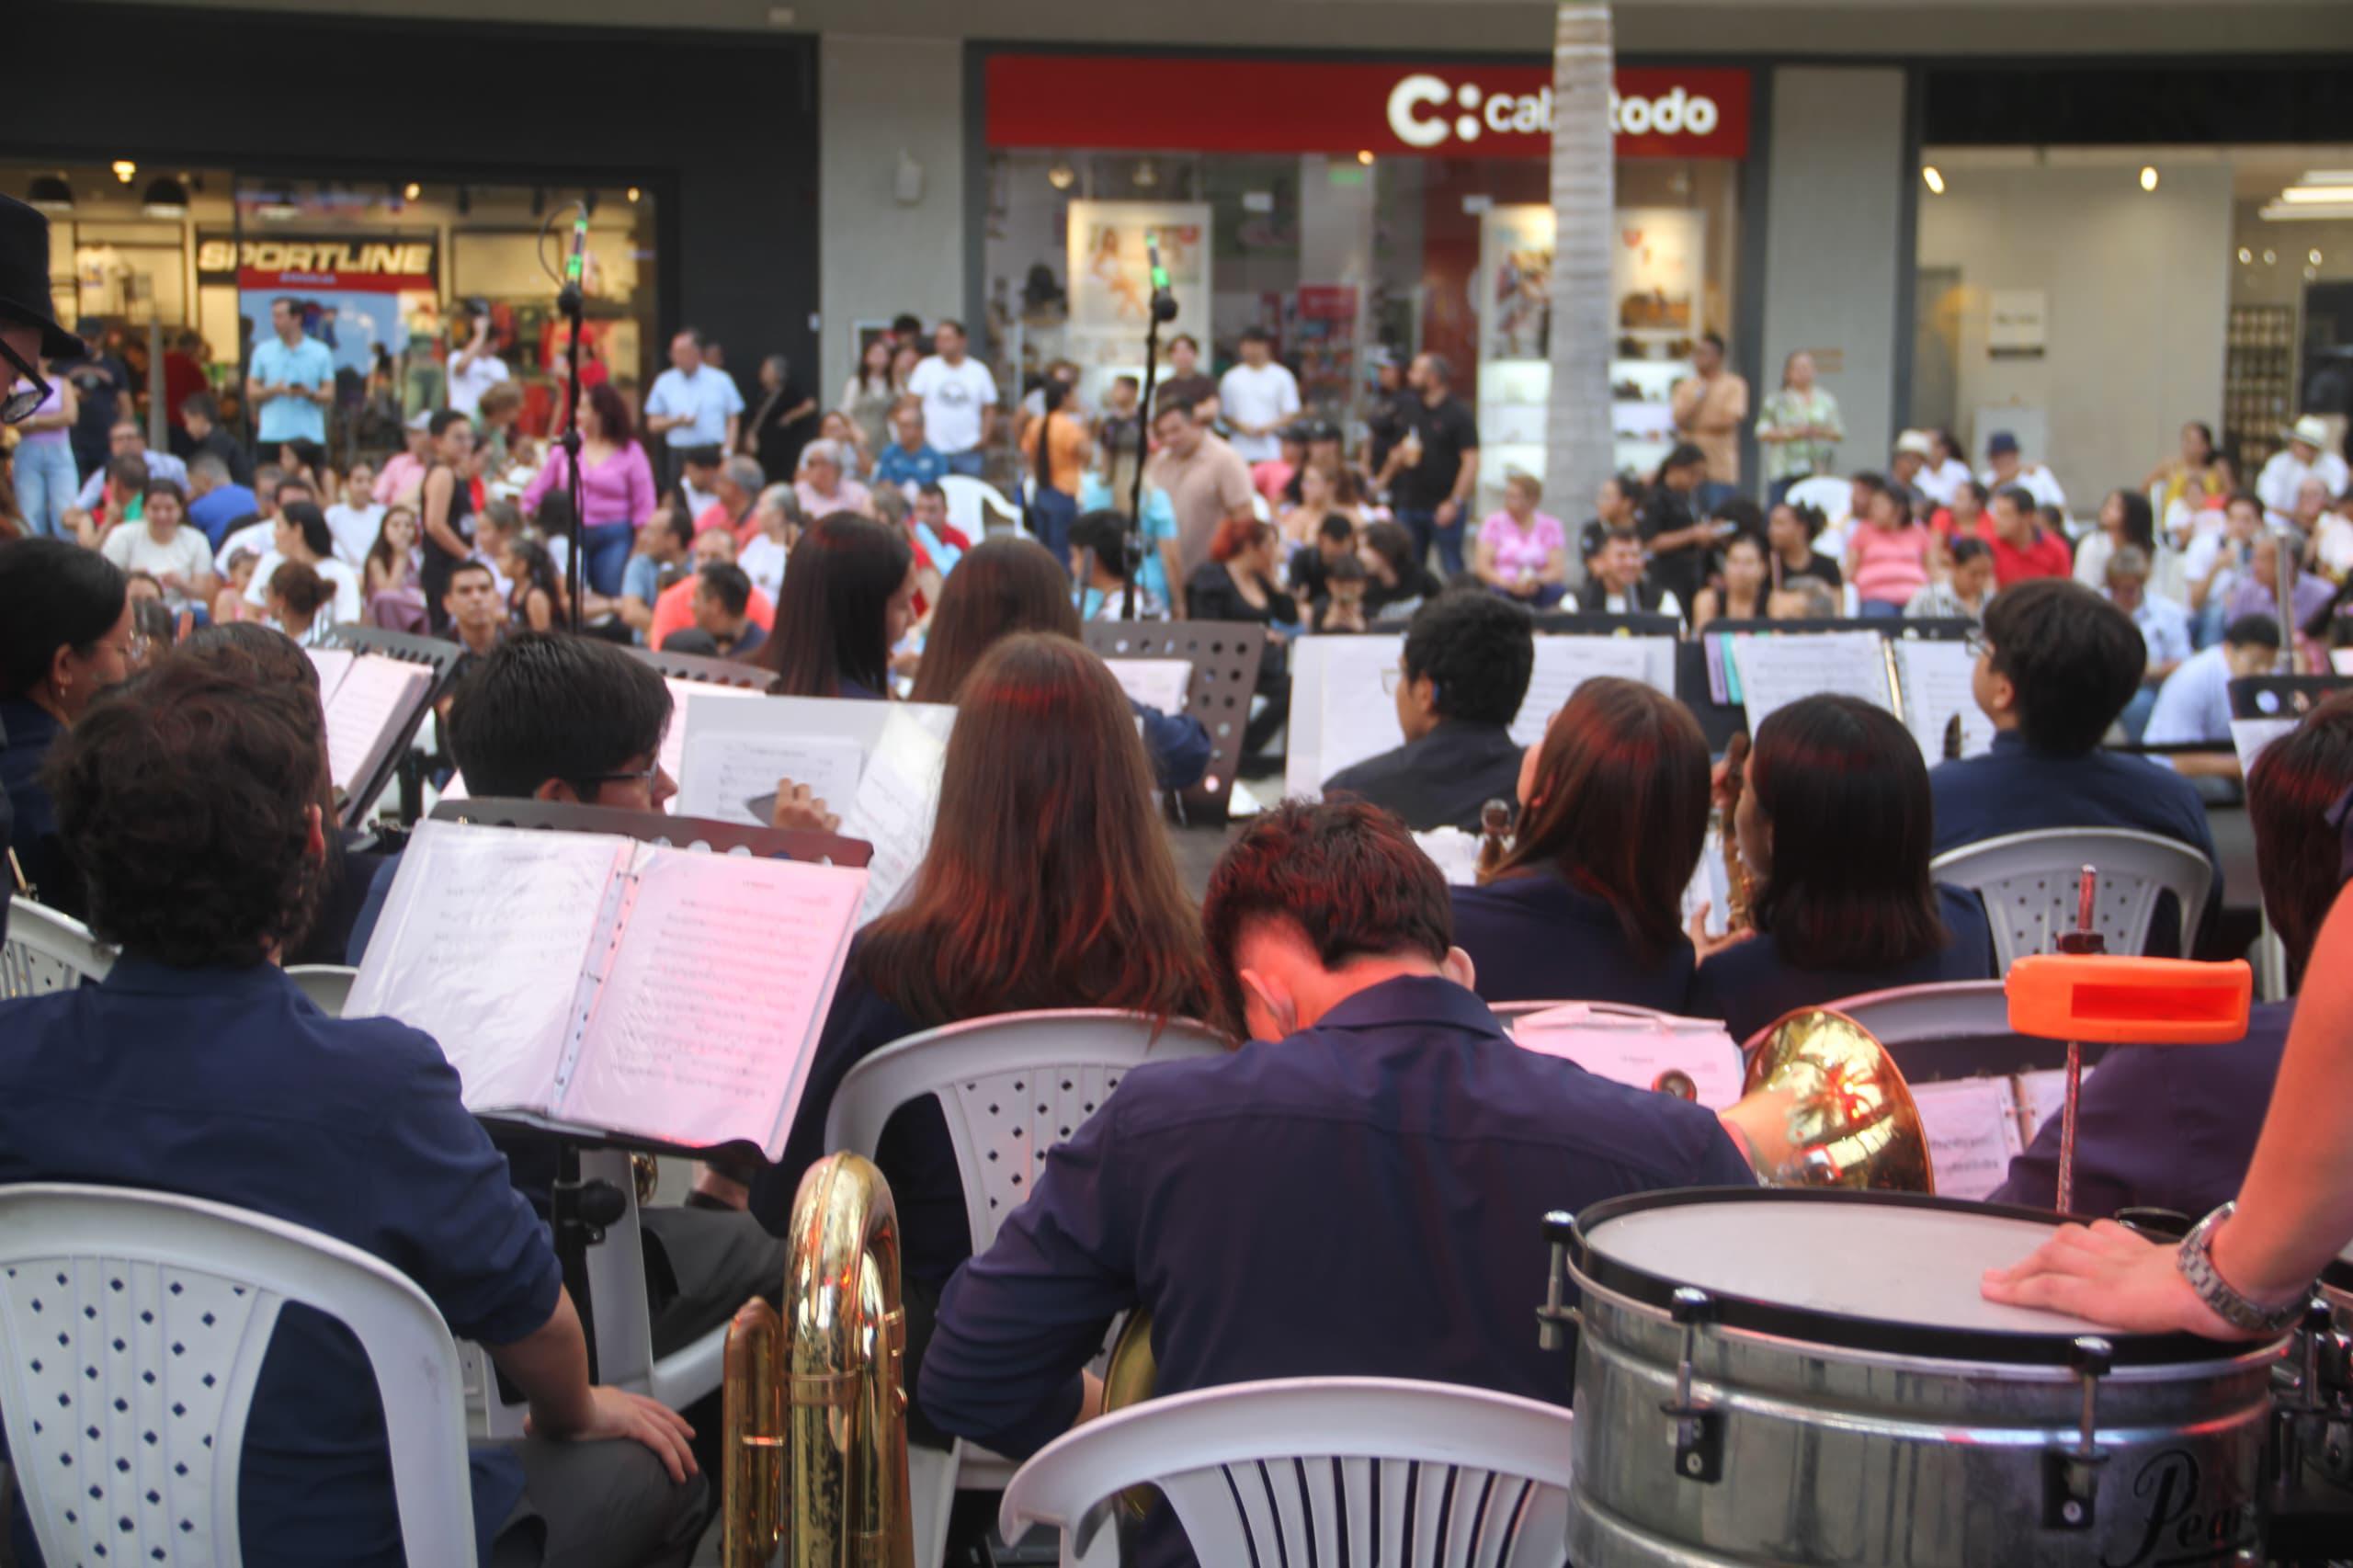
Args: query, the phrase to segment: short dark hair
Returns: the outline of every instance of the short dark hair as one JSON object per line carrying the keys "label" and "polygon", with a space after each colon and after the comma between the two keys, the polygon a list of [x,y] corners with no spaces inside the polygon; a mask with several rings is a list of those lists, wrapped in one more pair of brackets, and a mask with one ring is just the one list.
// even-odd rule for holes
{"label": "short dark hair", "polygon": [[1370,575],[1358,556],[1350,552],[1331,562],[1324,570],[1324,581],[1328,586],[1335,584],[1367,581]]}
{"label": "short dark hair", "polygon": [[186,491],[178,483],[160,476],[151,476],[142,489],[142,496],[151,497],[160,494],[168,494],[185,506],[187,502]]}
{"label": "short dark hair", "polygon": [[722,464],[725,455],[721,446],[716,444],[703,444],[678,449],[676,455],[681,465],[687,467],[718,467]]}
{"label": "short dark hair", "polygon": [[210,393],[199,392],[189,394],[181,402],[180,411],[184,419],[193,416],[217,425],[220,417],[217,401]]}
{"label": "short dark hair", "polygon": [[133,494],[142,494],[150,477],[149,466],[143,457],[133,455],[110,458],[105,467],[106,478]]}
{"label": "short dark hair", "polygon": [[302,494],[315,496],[317,493],[311,481],[298,474],[288,474],[280,477],[277,483],[274,498],[281,512],[289,503],[284,498],[289,492],[298,492]]}
{"label": "short dark hair", "polygon": [[1724,338],[1718,333],[1712,330],[1703,333],[1701,341],[1713,347],[1721,354],[1726,351],[1726,344]]}
{"label": "short dark hair", "polygon": [[449,576],[445,584],[444,594],[454,588],[458,576],[472,573],[479,573],[490,578],[495,584],[497,574],[488,562],[478,560],[471,559],[456,562],[450,569]]}
{"label": "short dark hair", "polygon": [[46,774],[65,849],[85,882],[88,923],[96,934],[133,954],[177,967],[249,966],[301,939],[317,905],[322,862],[312,856],[310,810],[328,799],[324,733],[315,691],[267,676],[252,663],[174,655],[94,703],[51,753]]}
{"label": "short dark hair", "polygon": [[892,318],[890,329],[893,335],[904,333],[920,333],[922,326],[921,318],[911,312],[903,312]]}
{"label": "short dark hair", "polygon": [[2339,691],[2317,705],[2296,727],[2264,748],[2245,775],[2245,804],[2254,836],[2264,907],[2294,967],[2302,969],[2343,882],[2342,832],[2326,820],[2329,810],[2353,785],[2353,692]]}
{"label": "short dark hair", "polygon": [[2260,515],[2266,510],[2263,501],[2254,491],[2242,488],[2232,493],[2225,503],[2225,509],[2244,505],[2254,509]]}
{"label": "short dark hair", "polygon": [[732,617],[744,616],[748,606],[752,585],[747,575],[741,567],[730,562],[714,562],[703,566],[699,574],[701,588],[725,615]]}
{"label": "short dark hair", "polygon": [[1721,501],[1711,510],[1710,520],[1732,522],[1739,533],[1752,536],[1761,541],[1767,536],[1767,519],[1763,508],[1755,501],[1745,496],[1733,495]]}
{"label": "short dark hair", "polygon": [[2275,616],[2256,613],[2240,616],[2228,623],[2224,630],[2222,641],[2228,645],[2243,647],[2260,646],[2276,651],[2280,647],[2279,629]]}
{"label": "short dark hair", "polygon": [[934,333],[943,328],[951,329],[961,336],[969,337],[969,331],[961,321],[954,318],[944,317],[935,324]]}
{"label": "short dark hair", "polygon": [[1984,558],[1991,558],[1991,548],[1984,540],[1972,535],[1954,538],[1949,543],[1949,551],[1951,563],[1958,566]]}
{"label": "short dark hair", "polygon": [[1453,943],[1452,906],[1444,878],[1398,818],[1364,802],[1289,801],[1251,819],[1220,858],[1208,881],[1201,918],[1211,965],[1229,1027],[1238,1030],[1244,1013],[1236,957],[1247,928],[1265,922],[1283,922],[1302,931],[1325,969],[1336,969],[1354,959],[1412,953],[1442,962]]}
{"label": "short dark hair", "polygon": [[1164,390],[1154,395],[1151,418],[1155,428],[1160,420],[1173,414],[1180,414],[1190,419],[1195,414],[1197,399],[1169,393]]}
{"label": "short dark hair", "polygon": [[2023,485],[2013,484],[2001,487],[1995,491],[1990,500],[2007,502],[2021,517],[2039,517],[2039,506],[2033,493]]}
{"label": "short dark hair", "polygon": [[1131,575],[1127,570],[1128,520],[1120,513],[1107,507],[1082,514],[1070,524],[1069,541],[1071,547],[1089,552],[1098,566],[1124,581]]}
{"label": "short dark hair", "polygon": [[945,503],[948,498],[944,486],[935,481],[923,483],[917,488],[917,497],[934,497]]}
{"label": "short dark hair", "polygon": [[1956,496],[1961,492],[1965,491],[1969,493],[1982,510],[1987,503],[1988,498],[1986,489],[1974,479],[1964,479],[1957,483],[1954,487]]}
{"label": "short dark hair", "polygon": [[694,523],[684,504],[660,508],[651,526],[667,529],[682,546],[691,549],[696,534]]}
{"label": "short dark hair", "polygon": [[1874,495],[1890,493],[1893,487],[1887,477],[1874,471],[1862,471],[1853,475],[1849,482],[1851,486],[1861,489]]}
{"label": "short dark hair", "polygon": [[1316,528],[1320,538],[1340,540],[1353,540],[1356,535],[1356,525],[1344,512],[1326,511]]}
{"label": "short dark hair", "polygon": [[125,574],[100,553],[63,539],[34,537],[0,543],[0,695],[22,696],[49,674],[58,650],[69,647],[85,655],[121,618],[128,592]]}
{"label": "short dark hair", "polygon": [[672,714],[672,697],[659,672],[617,645],[601,639],[554,632],[522,632],[509,637],[483,659],[458,688],[448,720],[449,746],[471,793],[479,797],[529,798],[550,780],[562,779],[585,800],[594,793],[595,780],[612,774],[631,758],[656,754]]}
{"label": "short dark hair", "polygon": [[1912,963],[1949,945],[1929,869],[1933,843],[1933,809],[1927,768],[1917,744],[1900,721],[1881,708],[1847,697],[1818,694],[1778,709],[1759,725],[1747,760],[1746,787],[1771,824],[1770,869],[1753,904],[1756,928],[1772,935],[1784,961],[1799,969],[1876,971]]}
{"label": "short dark hair", "polygon": [[2095,747],[2138,688],[2146,661],[2146,646],[2131,618],[2101,595],[2069,578],[2037,578],[2008,587],[1990,599],[1983,619],[1992,669],[2010,679],[2016,689],[2019,730],[2034,750],[2066,756],[2084,755]]}
{"label": "short dark hair", "polygon": [[1198,354],[1199,347],[1199,340],[1190,333],[1179,333],[1171,339],[1170,346],[1172,349],[1180,345],[1190,347]]}
{"label": "short dark hair", "polygon": [[460,423],[471,423],[469,415],[453,408],[445,408],[432,413],[427,425],[428,435],[437,439],[445,435],[449,428]]}
{"label": "short dark hair", "polygon": [[176,652],[181,657],[214,661],[233,669],[243,665],[253,669],[266,681],[305,686],[315,703],[320,695],[320,681],[316,667],[294,640],[274,627],[256,619],[216,623],[195,630]]}
{"label": "short dark hair", "polygon": [[1434,704],[1441,716],[1474,723],[1507,726],[1516,719],[1526,694],[1533,666],[1533,622],[1527,611],[1476,585],[1440,594],[1416,609],[1408,624],[1403,649],[1403,665],[1410,676],[1432,679]]}
{"label": "short dark hair", "polygon": [[1244,344],[1254,342],[1264,344],[1270,344],[1272,340],[1270,335],[1261,327],[1254,324],[1244,328],[1237,336],[1237,343]]}
{"label": "short dark hair", "polygon": [[280,506],[281,517],[300,532],[307,548],[324,559],[332,556],[335,544],[332,531],[325,520],[322,509],[313,501],[298,501]]}

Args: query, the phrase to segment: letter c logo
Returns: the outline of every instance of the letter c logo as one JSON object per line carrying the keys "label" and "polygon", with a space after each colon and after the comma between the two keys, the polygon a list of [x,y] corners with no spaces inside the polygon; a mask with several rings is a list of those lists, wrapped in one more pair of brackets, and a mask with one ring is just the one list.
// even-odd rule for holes
{"label": "letter c logo", "polygon": [[1392,88],[1387,102],[1387,119],[1392,133],[1408,146],[1427,149],[1447,139],[1449,127],[1443,118],[1424,118],[1416,114],[1416,109],[1448,102],[1451,91],[1443,80],[1427,74],[1415,74],[1401,79]]}

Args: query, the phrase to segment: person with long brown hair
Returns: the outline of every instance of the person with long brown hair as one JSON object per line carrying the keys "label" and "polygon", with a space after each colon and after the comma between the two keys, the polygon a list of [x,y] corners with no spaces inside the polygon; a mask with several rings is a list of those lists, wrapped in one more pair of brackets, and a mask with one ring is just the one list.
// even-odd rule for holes
{"label": "person with long brown hair", "polygon": [[1688,1013],[1698,960],[1681,924],[1681,899],[1699,861],[1710,812],[1710,758],[1704,736],[1688,709],[1645,684],[1614,677],[1584,682],[1552,721],[1542,743],[1527,750],[1518,778],[1519,817],[1514,846],[1481,887],[1453,889],[1456,940],[1474,960],[1478,994],[1488,1001],[1564,1000],[1611,1002]]}
{"label": "person with long brown hair", "polygon": [[915,574],[912,550],[904,533],[851,512],[828,515],[808,530],[791,554],[775,618],[775,632],[763,646],[758,663],[778,674],[773,691],[785,695],[888,699],[891,652],[913,622]]}
{"label": "person with long brown hair", "polygon": [[[1031,1008],[1120,1007],[1164,1017],[1206,1016],[1213,996],[1198,911],[1184,890],[1153,805],[1153,779],[1125,696],[1099,658],[1066,637],[1024,632],[997,641],[975,663],[960,688],[958,718],[945,754],[937,824],[905,902],[855,937],[780,1162],[758,1173],[749,1201],[770,1230],[782,1230],[801,1173],[823,1153],[824,1123],[835,1089],[853,1065],[891,1041],[944,1023]],[[917,1297],[934,1296],[970,1252],[969,1228],[957,1165],[938,1105],[928,1099],[903,1108],[886,1127],[876,1155],[902,1220],[905,1281]]]}

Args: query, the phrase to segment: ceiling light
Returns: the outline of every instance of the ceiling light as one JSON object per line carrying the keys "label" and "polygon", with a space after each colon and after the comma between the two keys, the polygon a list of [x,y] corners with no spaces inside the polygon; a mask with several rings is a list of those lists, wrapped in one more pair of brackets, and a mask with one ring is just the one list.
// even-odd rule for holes
{"label": "ceiling light", "polygon": [[41,211],[58,214],[70,213],[74,207],[74,197],[69,184],[62,176],[51,175],[38,176],[31,182],[28,193],[29,203]]}
{"label": "ceiling light", "polygon": [[403,194],[405,200],[414,201],[420,199],[422,187],[420,182],[411,181],[404,186]]}
{"label": "ceiling light", "polygon": [[1156,162],[1148,158],[1138,161],[1132,174],[1132,182],[1138,188],[1154,188],[1160,183],[1160,172]]}
{"label": "ceiling light", "polygon": [[2253,259],[2253,253],[2248,247],[2241,246],[2236,253],[2236,258],[2242,265],[2250,264]]}
{"label": "ceiling light", "polygon": [[2324,258],[2322,251],[2317,248],[2313,248],[2308,253],[2308,260],[2311,265],[2317,267],[2322,264]]}
{"label": "ceiling light", "polygon": [[1932,194],[1942,195],[1946,190],[1946,183],[1938,168],[1932,165],[1923,166],[1921,173],[1924,182]]}
{"label": "ceiling light", "polygon": [[2141,188],[2145,192],[2153,192],[2158,187],[2159,176],[2157,169],[2153,165],[2145,165],[2140,170],[2139,180]]}
{"label": "ceiling light", "polygon": [[143,214],[156,218],[181,218],[187,215],[188,208],[188,193],[180,181],[165,176],[150,181],[143,192],[142,205]]}
{"label": "ceiling light", "polygon": [[2262,259],[2267,266],[2277,264],[2277,255],[2275,250],[2267,247],[2262,254]]}
{"label": "ceiling light", "polygon": [[120,184],[129,185],[137,174],[137,166],[135,163],[127,159],[114,161],[109,167]]}
{"label": "ceiling light", "polygon": [[1076,171],[1067,160],[1058,158],[1046,171],[1046,179],[1051,188],[1058,190],[1068,190],[1075,184]]}
{"label": "ceiling light", "polygon": [[2291,204],[2338,203],[2353,201],[2353,183],[2325,185],[2300,185],[2288,187],[2280,193],[2282,200]]}
{"label": "ceiling light", "polygon": [[2353,218],[2353,197],[2342,201],[2328,203],[2309,202],[2293,204],[2279,201],[2268,204],[2259,210],[2259,216],[2267,222],[2320,221]]}
{"label": "ceiling light", "polygon": [[641,188],[635,186],[630,186],[626,191],[626,199],[631,203],[637,203],[641,198]]}
{"label": "ceiling light", "polygon": [[1357,154],[1357,160],[1360,165],[1370,166],[1375,162],[1375,154],[1370,150],[1360,150]]}

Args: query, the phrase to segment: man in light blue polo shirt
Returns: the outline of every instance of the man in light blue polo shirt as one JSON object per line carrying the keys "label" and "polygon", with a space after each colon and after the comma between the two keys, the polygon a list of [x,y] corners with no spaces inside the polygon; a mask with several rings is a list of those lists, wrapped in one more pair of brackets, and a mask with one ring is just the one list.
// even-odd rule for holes
{"label": "man in light blue polo shirt", "polygon": [[728,453],[735,450],[744,400],[733,379],[722,369],[704,364],[702,334],[688,327],[676,335],[670,345],[671,368],[656,378],[643,403],[647,434],[663,436],[669,449],[668,475],[676,477],[681,449],[714,446]]}
{"label": "man in light blue polo shirt", "polygon": [[271,320],[276,338],[255,348],[249,369],[246,395],[260,410],[258,441],[263,447],[292,440],[326,441],[324,406],[333,400],[335,369],[332,352],[324,345],[304,335],[301,303],[282,296],[271,303]]}

